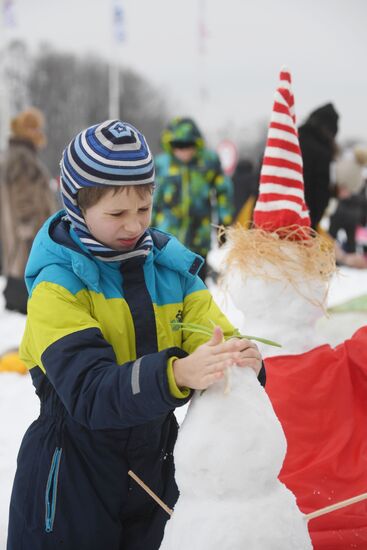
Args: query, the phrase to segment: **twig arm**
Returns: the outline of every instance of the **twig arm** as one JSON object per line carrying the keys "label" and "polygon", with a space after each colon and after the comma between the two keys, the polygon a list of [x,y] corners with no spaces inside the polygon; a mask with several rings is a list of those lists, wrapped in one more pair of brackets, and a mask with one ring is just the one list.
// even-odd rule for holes
{"label": "twig arm", "polygon": [[334,511],[345,507],[361,501],[367,499],[367,493],[364,493],[351,498],[350,498],[334,504],[315,511],[311,513],[305,515],[305,519],[308,521],[315,518]]}
{"label": "twig arm", "polygon": [[128,475],[138,483],[151,497],[154,500],[171,516],[173,514],[173,510],[168,507],[147,485],[131,470],[128,470]]}

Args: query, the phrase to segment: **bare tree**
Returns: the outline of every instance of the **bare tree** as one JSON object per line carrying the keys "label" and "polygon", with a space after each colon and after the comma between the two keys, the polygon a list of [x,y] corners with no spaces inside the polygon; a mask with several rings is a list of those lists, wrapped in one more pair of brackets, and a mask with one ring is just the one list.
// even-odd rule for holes
{"label": "bare tree", "polygon": [[[47,124],[48,144],[43,159],[49,167],[53,175],[57,177],[59,170],[59,162],[63,148],[78,131],[108,118],[108,65],[106,61],[94,57],[82,58],[60,53],[45,46],[34,60],[29,83],[30,96],[33,104],[44,112]],[[163,99],[155,88],[142,77],[131,70],[125,70],[120,73],[121,88],[120,107],[121,117],[139,128],[146,136],[154,152],[158,148],[160,133],[167,119]]]}

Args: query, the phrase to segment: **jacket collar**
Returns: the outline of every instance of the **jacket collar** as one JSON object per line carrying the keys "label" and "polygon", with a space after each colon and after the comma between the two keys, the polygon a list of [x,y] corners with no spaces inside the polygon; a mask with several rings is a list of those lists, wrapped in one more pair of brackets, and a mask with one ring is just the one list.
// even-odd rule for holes
{"label": "jacket collar", "polygon": [[[99,292],[99,282],[100,274],[103,269],[102,263],[106,268],[119,269],[119,262],[102,262],[92,256],[88,250],[80,241],[78,237],[72,230],[62,209],[46,221],[36,237],[26,268],[26,284],[30,292],[35,280],[42,269],[55,264],[70,269],[86,284],[87,288]],[[202,257],[192,252],[180,243],[175,237],[154,228],[149,228],[154,244],[153,249],[146,258],[146,265],[154,263],[164,266],[179,273],[189,279],[193,279],[204,262]]]}

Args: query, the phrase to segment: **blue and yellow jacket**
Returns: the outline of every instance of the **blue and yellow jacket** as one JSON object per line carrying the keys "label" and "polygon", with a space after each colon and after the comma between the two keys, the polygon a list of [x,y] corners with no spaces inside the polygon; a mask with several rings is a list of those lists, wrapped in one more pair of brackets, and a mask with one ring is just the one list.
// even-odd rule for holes
{"label": "blue and yellow jacket", "polygon": [[209,319],[222,326],[226,333],[231,334],[234,329],[218,308],[197,273],[203,261],[169,235],[151,228],[154,247],[146,259],[133,262],[101,262],[90,255],[70,228],[63,212],[59,212],[45,223],[35,240],[26,269],[26,281],[29,292],[28,317],[20,352],[30,371],[41,405],[41,415],[28,429],[21,446],[11,502],[8,550],[62,548],[125,550],[158,549],[167,515],[127,474],[129,468],[142,478],[169,506],[173,507],[178,495],[174,480],[172,452],[177,433],[173,409],[187,402],[191,395],[190,390],[180,391],[175,385],[171,369],[172,357],[184,357],[205,341],[201,334],[172,330],[170,322],[176,320],[211,325]]}

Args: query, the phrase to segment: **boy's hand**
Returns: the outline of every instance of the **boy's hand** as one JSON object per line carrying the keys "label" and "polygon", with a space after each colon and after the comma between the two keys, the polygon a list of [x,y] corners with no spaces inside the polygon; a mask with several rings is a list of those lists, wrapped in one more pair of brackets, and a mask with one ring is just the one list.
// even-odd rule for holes
{"label": "boy's hand", "polygon": [[215,327],[211,340],[207,343],[200,346],[191,354],[184,358],[175,360],[173,364],[173,370],[177,386],[180,387],[187,387],[198,390],[205,389],[223,377],[225,369],[234,365],[253,368],[257,375],[260,371],[262,362],[261,355],[256,345],[249,340],[233,338],[223,342],[223,333],[220,327]]}

